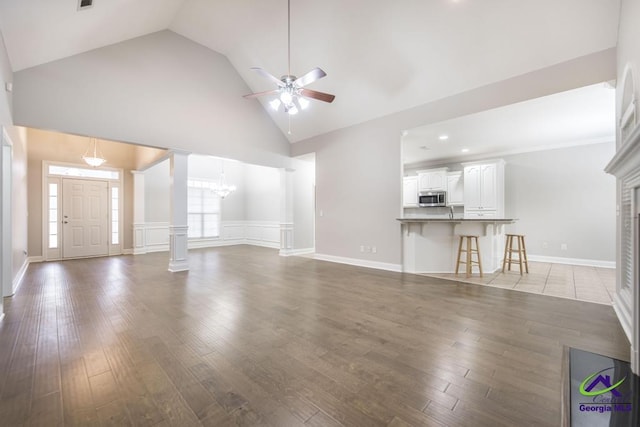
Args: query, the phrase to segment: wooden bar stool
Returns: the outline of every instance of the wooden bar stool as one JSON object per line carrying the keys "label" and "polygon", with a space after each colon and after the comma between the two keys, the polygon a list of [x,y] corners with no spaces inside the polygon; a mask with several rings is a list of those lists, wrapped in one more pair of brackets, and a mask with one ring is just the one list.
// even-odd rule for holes
{"label": "wooden bar stool", "polygon": [[[472,268],[474,264],[478,265],[480,277],[483,277],[482,265],[481,264],[481,259],[478,242],[478,236],[472,235],[460,235],[456,269],[455,274],[458,275],[460,264],[466,264],[466,277],[469,277],[472,273]],[[463,252],[466,252],[465,261],[461,260]],[[476,254],[476,260],[473,260],[472,255]],[[466,246],[466,250],[462,248]],[[475,245],[475,250],[474,247],[473,242]]]}
{"label": "wooden bar stool", "polygon": [[[527,256],[524,235],[518,234],[506,234],[505,252],[503,261],[502,272],[504,273],[508,263],[508,269],[510,272],[512,263],[518,263],[519,265],[521,276],[523,273],[523,263],[525,268],[526,273],[529,273]],[[517,249],[513,249],[513,241],[516,237],[517,245]],[[514,260],[513,257],[513,253],[518,253],[518,258]]]}

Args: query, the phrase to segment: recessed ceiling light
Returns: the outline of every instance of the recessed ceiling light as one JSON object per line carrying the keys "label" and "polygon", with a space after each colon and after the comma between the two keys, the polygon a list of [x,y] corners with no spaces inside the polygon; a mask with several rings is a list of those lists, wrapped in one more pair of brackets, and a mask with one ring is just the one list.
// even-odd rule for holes
{"label": "recessed ceiling light", "polygon": [[403,130],[401,133],[402,136],[407,136],[409,132],[407,130]]}
{"label": "recessed ceiling light", "polygon": [[438,139],[442,141],[448,140],[449,136],[445,134],[443,134],[439,136]]}
{"label": "recessed ceiling light", "polygon": [[469,149],[468,148],[464,148],[460,150],[462,151],[461,152],[465,153],[469,152]]}

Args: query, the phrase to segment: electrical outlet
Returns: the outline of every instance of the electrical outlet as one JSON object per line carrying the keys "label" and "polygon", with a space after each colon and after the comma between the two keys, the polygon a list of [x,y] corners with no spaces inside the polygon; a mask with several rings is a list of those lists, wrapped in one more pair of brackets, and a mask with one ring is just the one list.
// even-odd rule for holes
{"label": "electrical outlet", "polygon": [[319,212],[319,216],[322,217],[324,216],[324,214],[323,210],[320,210]]}
{"label": "electrical outlet", "polygon": [[568,248],[566,243],[562,243],[560,249],[564,251],[566,251]]}
{"label": "electrical outlet", "polygon": [[362,244],[360,247],[360,251],[361,253],[365,252],[365,248]]}
{"label": "electrical outlet", "polygon": [[543,249],[547,249],[548,247],[548,242],[544,241],[546,242],[542,242],[542,247]]}
{"label": "electrical outlet", "polygon": [[376,246],[372,246],[371,252],[373,253],[377,253],[377,249]]}

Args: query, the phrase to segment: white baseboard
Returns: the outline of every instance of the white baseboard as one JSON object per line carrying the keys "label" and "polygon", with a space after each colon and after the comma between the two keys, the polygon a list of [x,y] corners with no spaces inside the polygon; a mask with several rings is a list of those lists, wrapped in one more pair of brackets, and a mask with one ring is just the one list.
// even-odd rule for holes
{"label": "white baseboard", "polygon": [[261,241],[249,239],[245,239],[243,243],[239,244],[244,244],[274,249],[278,249],[280,248],[280,244],[279,242],[275,242]]}
{"label": "white baseboard", "polygon": [[161,245],[156,245],[146,246],[143,252],[139,252],[136,254],[142,254],[160,252],[169,252],[170,249],[169,244],[163,244]]}
{"label": "white baseboard", "polygon": [[24,261],[18,272],[14,278],[13,280],[12,287],[12,292],[11,296],[15,294],[22,283],[25,274],[29,265],[30,261],[28,256]]}
{"label": "white baseboard", "polygon": [[130,255],[134,254],[134,250],[132,248],[130,249],[123,249],[122,251],[122,255]]}
{"label": "white baseboard", "polygon": [[303,255],[312,254],[315,252],[315,248],[304,248],[302,249],[281,249],[279,253],[280,256],[298,256]]}
{"label": "white baseboard", "polygon": [[350,258],[316,253],[312,256],[315,259],[326,261],[363,267],[390,271],[397,272],[402,272],[402,266],[399,264],[386,263],[382,262],[367,260]]}
{"label": "white baseboard", "polygon": [[224,246],[228,246],[242,244],[246,243],[244,239],[232,239],[228,240],[218,239],[207,239],[203,240],[192,240],[188,241],[188,249],[194,249],[214,247]]}
{"label": "white baseboard", "polygon": [[616,264],[615,261],[592,260],[588,259],[565,258],[561,257],[554,257],[535,255],[529,255],[528,258],[529,261],[537,262],[541,262],[572,265],[597,267],[604,268],[616,268]]}
{"label": "white baseboard", "polygon": [[31,256],[27,258],[28,263],[35,263],[44,262],[44,257],[42,256]]}

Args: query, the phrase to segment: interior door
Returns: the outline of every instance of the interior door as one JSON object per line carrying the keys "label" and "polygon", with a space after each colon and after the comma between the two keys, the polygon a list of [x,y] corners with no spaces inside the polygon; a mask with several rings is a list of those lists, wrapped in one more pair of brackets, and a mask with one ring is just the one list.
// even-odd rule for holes
{"label": "interior door", "polygon": [[108,255],[108,225],[109,221],[108,200],[108,183],[104,181],[73,179],[63,179],[62,209],[63,249],[63,258],[71,258],[93,256]]}

